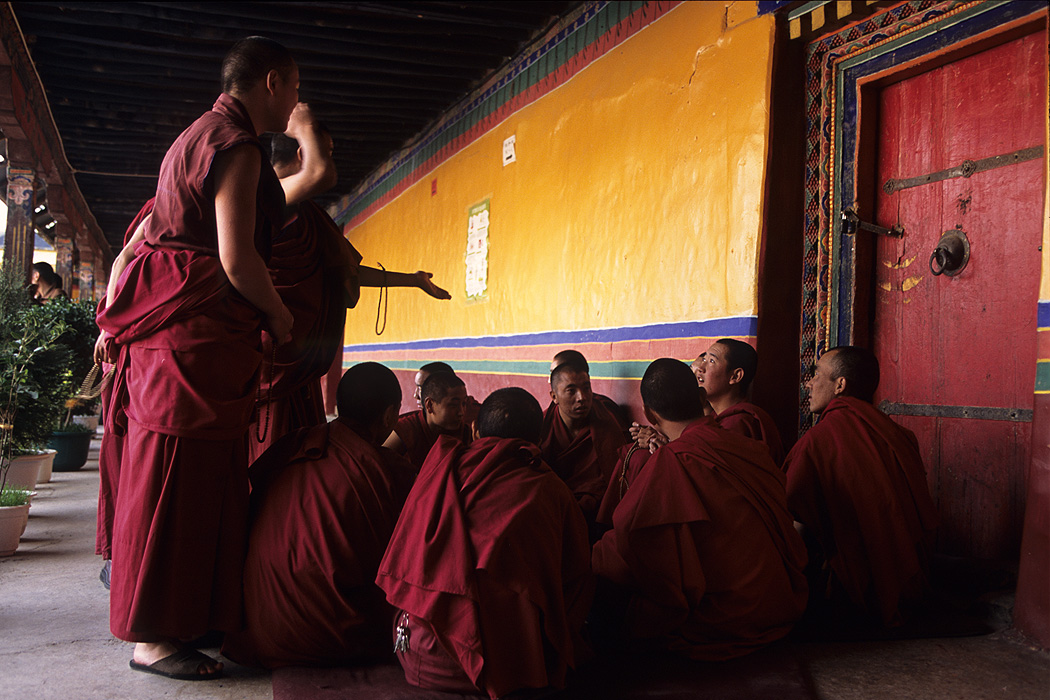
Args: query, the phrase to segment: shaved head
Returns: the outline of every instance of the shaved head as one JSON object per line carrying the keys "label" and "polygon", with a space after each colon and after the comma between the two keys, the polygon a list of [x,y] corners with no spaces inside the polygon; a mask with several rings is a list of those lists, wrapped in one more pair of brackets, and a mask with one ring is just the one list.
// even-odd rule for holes
{"label": "shaved head", "polygon": [[824,353],[830,361],[831,379],[842,377],[846,380],[845,395],[860,399],[865,401],[872,402],[880,380],[880,370],[877,358],[871,350],[856,346],[839,346]]}
{"label": "shaved head", "polygon": [[572,349],[567,349],[556,353],[552,360],[550,368],[552,372],[558,367],[563,364],[571,362],[582,367],[589,373],[589,365],[583,354],[576,350]]}
{"label": "shaved head", "polygon": [[290,75],[295,63],[290,53],[284,46],[273,40],[259,36],[252,36],[240,40],[233,45],[225,56],[222,66],[222,90],[229,94],[246,93],[261,81],[265,80],[271,70],[275,70],[286,78]]}
{"label": "shaved head", "polygon": [[387,367],[374,362],[356,364],[345,372],[339,383],[337,391],[337,404],[340,417],[346,418],[364,425],[371,425],[382,417],[384,412],[388,407],[401,404],[401,388],[396,376]]}
{"label": "shaved head", "polygon": [[643,376],[640,389],[644,406],[664,420],[678,422],[691,421],[703,416],[705,399],[703,390],[698,384],[690,367],[677,359],[661,358],[651,363]]}
{"label": "shaved head", "polygon": [[746,392],[752,382],[757,371],[758,357],[756,350],[748,343],[730,338],[722,338],[715,342],[724,348],[724,358],[730,372],[740,368],[743,372],[743,377],[740,383],[740,389]]}
{"label": "shaved head", "polygon": [[519,439],[538,444],[541,436],[543,421],[543,411],[537,400],[523,388],[511,387],[494,391],[482,405],[476,421],[478,437],[494,437]]}

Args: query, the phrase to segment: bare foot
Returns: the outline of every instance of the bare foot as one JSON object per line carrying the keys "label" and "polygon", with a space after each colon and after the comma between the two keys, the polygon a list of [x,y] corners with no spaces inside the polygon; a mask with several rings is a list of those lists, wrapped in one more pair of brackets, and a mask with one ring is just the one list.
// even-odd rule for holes
{"label": "bare foot", "polygon": [[[174,642],[165,640],[153,643],[140,642],[135,644],[133,655],[133,660],[138,664],[149,666],[180,651],[181,647]],[[222,662],[203,656],[207,661],[201,663],[197,670],[200,675],[205,676],[219,674],[223,669]]]}

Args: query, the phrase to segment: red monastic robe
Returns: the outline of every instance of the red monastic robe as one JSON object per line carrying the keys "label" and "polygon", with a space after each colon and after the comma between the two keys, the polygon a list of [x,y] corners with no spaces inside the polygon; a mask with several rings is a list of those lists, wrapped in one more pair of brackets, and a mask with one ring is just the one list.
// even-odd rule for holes
{"label": "red monastic robe", "polygon": [[786,635],[802,614],[806,606],[805,549],[786,506],[783,474],[773,463],[763,445],[719,428],[712,418],[704,418],[689,426],[681,436],[654,453],[613,514],[613,528],[593,547],[593,571],[632,593],[626,623],[631,638],[661,638],[669,649],[699,660],[719,660],[746,654]]}
{"label": "red monastic robe", "polygon": [[[404,445],[404,455],[417,470],[421,468],[431,449],[441,435],[428,424],[424,410],[420,409],[415,411],[401,414],[394,430]],[[465,444],[470,444],[472,437],[470,425],[465,424],[458,433],[453,436]]]}
{"label": "red monastic robe", "polygon": [[121,276],[116,296],[98,317],[99,326],[112,335],[120,352],[116,372],[126,383],[127,436],[121,462],[112,551],[111,629],[116,637],[129,641],[154,641],[165,638],[190,638],[211,629],[228,631],[239,628],[248,495],[246,434],[258,379],[261,314],[230,285],[219,260],[210,168],[216,154],[244,144],[260,149],[261,165],[257,200],[255,244],[265,256],[284,209],[284,195],[242,104],[223,93],[212,108],[185,131],[170,148],[161,167],[154,213],[137,255]]}
{"label": "red monastic robe", "polygon": [[252,462],[282,436],[300,428],[323,424],[326,419],[320,382],[341,352],[347,305],[353,308],[359,297],[358,272],[361,256],[342,235],[335,223],[322,208],[308,201],[300,204],[297,218],[287,226],[274,244],[268,268],[275,287],[294,319],[290,341],[280,345],[274,354],[270,336],[264,336],[261,398],[258,402],[249,435],[249,457]]}
{"label": "red monastic robe", "polygon": [[390,656],[389,632],[394,613],[375,581],[381,559],[413,481],[414,469],[404,459],[383,448],[371,445],[343,422],[337,421],[301,430],[282,438],[250,467],[252,519],[244,577],[245,630],[227,635],[222,653],[240,663],[273,668],[290,665],[337,665]]}
{"label": "red monastic robe", "polygon": [[639,446],[634,443],[630,443],[618,449],[618,458],[599,508],[596,521],[604,525],[611,526],[613,521],[613,513],[630,487],[637,479],[650,458],[651,454],[648,448]]}
{"label": "red monastic robe", "polygon": [[852,397],[839,397],[829,402],[816,425],[803,436],[786,458],[788,504],[797,519],[819,539],[833,574],[854,605],[891,627],[903,623],[909,606],[923,597],[929,586],[929,560],[937,518],[914,433],[898,425],[868,402]]}
{"label": "red monastic robe", "polygon": [[[112,559],[112,532],[121,462],[128,424],[122,407],[126,400],[127,389],[124,375],[118,376],[114,373],[113,380],[104,383],[101,395],[104,431],[99,452],[99,490],[95,553],[106,559]],[[153,210],[155,198],[151,198],[141,209],[127,229],[124,239],[125,247],[142,222]],[[107,344],[113,355],[117,354],[112,339],[107,339]],[[112,365],[104,364],[103,370],[106,374],[112,369]],[[104,298],[99,303],[100,310],[108,301]]]}
{"label": "red monastic robe", "polygon": [[[468,447],[453,438],[441,436],[424,463],[380,567],[377,583],[386,591],[388,601],[411,617],[408,651],[398,653],[410,684],[462,693],[476,687],[495,699],[519,689],[563,685],[567,669],[575,666],[586,648],[579,635],[593,592],[589,563],[586,525],[570,492],[542,461],[535,446],[519,440],[481,438]],[[464,679],[459,685],[454,672]]]}
{"label": "red monastic robe", "polygon": [[729,431],[741,434],[764,443],[769,449],[774,462],[779,466],[783,464],[785,453],[781,437],[778,428],[770,415],[762,408],[752,403],[744,401],[734,405],[717,415],[716,419],[720,426]]}
{"label": "red monastic robe", "polygon": [[615,418],[601,403],[593,403],[588,425],[574,437],[560,416],[557,405],[552,402],[545,413],[540,447],[544,459],[555,473],[564,480],[576,498],[588,521],[593,521],[617,462],[617,452],[628,441]]}

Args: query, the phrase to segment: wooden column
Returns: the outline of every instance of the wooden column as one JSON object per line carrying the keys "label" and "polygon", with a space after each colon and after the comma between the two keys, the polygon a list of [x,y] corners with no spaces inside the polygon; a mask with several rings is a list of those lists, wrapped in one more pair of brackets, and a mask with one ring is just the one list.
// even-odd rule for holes
{"label": "wooden column", "polygon": [[[34,237],[32,222],[32,212],[34,201],[35,170],[29,164],[33,161],[22,161],[9,157],[8,164],[6,202],[8,206],[4,253],[4,264],[18,266],[28,276],[33,261]],[[9,139],[9,155],[11,151],[11,143]]]}
{"label": "wooden column", "polygon": [[75,231],[70,223],[57,223],[54,245],[56,252],[56,273],[61,276],[63,283],[63,288],[68,295],[72,296],[73,279],[74,275],[73,254]]}
{"label": "wooden column", "polygon": [[79,299],[94,299],[94,270],[96,257],[100,258],[90,246],[83,246],[80,250],[79,262],[77,268],[77,276],[79,280]]}

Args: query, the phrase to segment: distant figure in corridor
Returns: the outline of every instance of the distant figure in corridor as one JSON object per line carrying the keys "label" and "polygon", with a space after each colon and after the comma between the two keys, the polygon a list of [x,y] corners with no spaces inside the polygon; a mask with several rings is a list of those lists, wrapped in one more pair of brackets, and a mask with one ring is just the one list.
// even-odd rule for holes
{"label": "distant figure in corridor", "polygon": [[551,403],[544,415],[543,430],[540,445],[544,459],[558,476],[563,479],[576,498],[589,524],[594,522],[598,507],[616,463],[618,449],[627,442],[620,425],[603,405],[594,401],[587,364],[571,359],[557,366],[551,373],[550,382]]}
{"label": "distant figure in corridor", "polygon": [[671,441],[657,450],[612,515],[613,527],[593,548],[592,562],[601,593],[596,613],[606,626],[633,640],[649,640],[669,650],[698,660],[721,660],[746,654],[787,635],[806,606],[805,550],[787,509],[783,476],[762,444],[719,427],[713,418],[704,416],[703,393],[685,363],[665,357],[652,363],[643,376],[640,390],[647,419]]}
{"label": "distant figure in corridor", "polygon": [[279,440],[250,468],[252,517],[244,579],[245,630],[227,635],[222,653],[241,663],[273,668],[289,665],[339,665],[389,657],[389,636],[394,613],[374,581],[379,565],[412,483],[415,469],[404,459],[379,446],[396,421],[401,401],[401,388],[393,372],[377,363],[362,363],[347,370],[338,387],[339,417],[330,423],[300,430]]}
{"label": "distant figure in corridor", "polygon": [[830,616],[847,625],[856,622],[898,627],[911,615],[929,589],[929,566],[937,517],[914,433],[900,426],[871,404],[879,381],[878,361],[870,350],[850,345],[827,350],[819,359],[814,375],[807,384],[810,410],[821,418],[799,441],[786,457],[788,503],[796,520],[802,524],[809,548],[813,614]]}
{"label": "distant figure in corridor", "polygon": [[758,354],[749,343],[730,338],[722,338],[714,343],[693,363],[692,368],[699,384],[705,389],[708,400],[716,413],[716,420],[725,429],[762,442],[768,447],[775,463],[781,466],[785,455],[780,433],[771,416],[763,409],[748,400],[748,394],[758,366]]}
{"label": "distant figure in corridor", "polygon": [[406,457],[416,470],[420,468],[432,447],[441,435],[450,435],[469,445],[472,438],[471,426],[464,423],[467,394],[464,382],[454,374],[447,372],[432,372],[421,387],[423,409],[401,415],[383,446]]}
{"label": "distant figure in corridor", "polygon": [[441,436],[421,469],[384,558],[377,581],[398,612],[394,646],[409,683],[424,688],[501,698],[521,689],[563,686],[568,669],[577,666],[587,648],[579,635],[591,600],[592,587],[585,522],[569,490],[543,461],[536,443],[542,422],[542,410],[536,400],[522,388],[497,389],[484,403],[477,421],[478,440],[468,446],[448,436]]}

